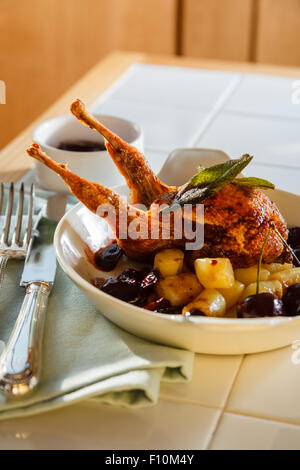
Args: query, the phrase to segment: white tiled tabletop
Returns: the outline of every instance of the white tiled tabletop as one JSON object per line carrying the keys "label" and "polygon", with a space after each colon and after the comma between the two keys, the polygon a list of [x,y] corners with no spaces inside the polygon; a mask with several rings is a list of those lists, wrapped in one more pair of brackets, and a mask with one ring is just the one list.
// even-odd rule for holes
{"label": "white tiled tabletop", "polygon": [[[87,402],[37,416],[0,422],[0,448],[28,448],[171,449],[300,449],[300,361],[292,360],[296,352],[290,346],[281,350],[248,356],[233,356],[229,357],[196,355],[193,380],[188,384],[162,384],[159,405],[137,410],[133,410]],[[300,194],[300,105],[292,104],[293,79],[138,64],[131,67],[108,92],[95,103],[91,110],[121,116],[137,122],[143,127],[145,134],[145,153],[154,170],[159,170],[170,151],[177,147],[205,147],[222,149],[235,158],[246,152],[254,155],[254,162],[245,174],[264,177],[274,182],[278,188]]]}

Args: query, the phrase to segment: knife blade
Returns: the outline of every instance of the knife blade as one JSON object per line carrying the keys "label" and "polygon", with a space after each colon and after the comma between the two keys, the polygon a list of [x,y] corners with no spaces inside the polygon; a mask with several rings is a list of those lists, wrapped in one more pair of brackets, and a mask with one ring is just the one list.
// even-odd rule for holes
{"label": "knife blade", "polygon": [[42,216],[38,225],[38,231],[39,235],[34,240],[29,254],[26,259],[21,279],[20,286],[25,286],[29,283],[34,281],[37,282],[43,282],[48,283],[52,286],[55,278],[56,270],[56,259],[53,244],[52,244],[54,233],[57,224],[55,220],[51,220],[44,216]]}
{"label": "knife blade", "polygon": [[56,258],[53,243],[53,238],[57,223],[65,211],[67,195],[63,194],[57,194],[49,199],[42,215],[39,220],[37,228],[37,235],[33,241],[31,249],[26,258],[20,284],[25,288],[25,296],[14,329],[1,357],[0,362],[0,390],[11,398],[26,395],[35,389],[39,381],[40,376],[41,362],[42,339],[48,298],[54,283],[56,271]]}

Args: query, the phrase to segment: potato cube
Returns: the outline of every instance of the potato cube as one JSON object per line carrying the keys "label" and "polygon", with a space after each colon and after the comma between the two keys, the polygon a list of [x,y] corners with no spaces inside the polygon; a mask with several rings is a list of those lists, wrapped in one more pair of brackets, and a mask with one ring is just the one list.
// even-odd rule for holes
{"label": "potato cube", "polygon": [[194,265],[196,274],[200,283],[206,288],[228,288],[234,286],[234,275],[232,266],[230,260],[227,258],[200,258],[195,260]]}
{"label": "potato cube", "polygon": [[[241,268],[235,269],[234,273],[235,279],[247,286],[248,285],[257,281],[257,272],[258,268],[256,265],[248,268]],[[270,275],[270,273],[267,269],[261,268],[260,273],[260,281],[264,281],[268,279]]]}
{"label": "potato cube", "polygon": [[159,297],[164,297],[169,300],[172,306],[181,306],[185,305],[193,300],[203,289],[198,280],[195,274],[191,273],[183,273],[176,276],[168,276],[167,278],[160,280],[156,287],[156,292]]}
{"label": "potato cube", "polygon": [[182,313],[184,315],[188,315],[191,310],[196,309],[198,310],[207,316],[219,317],[224,315],[226,311],[226,302],[223,296],[218,290],[214,289],[204,289],[195,299],[183,308]]}
{"label": "potato cube", "polygon": [[225,289],[218,289],[221,294],[222,294],[226,301],[227,310],[228,309],[229,309],[237,303],[243,292],[245,288],[245,285],[240,282],[236,280],[233,286]]}
{"label": "potato cube", "polygon": [[154,268],[159,270],[163,278],[165,278],[169,276],[173,276],[181,273],[182,271],[184,258],[184,254],[181,250],[177,249],[166,249],[159,252],[155,255],[154,264]]}
{"label": "potato cube", "polygon": [[297,283],[300,283],[300,267],[296,268],[295,268],[282,271],[271,274],[270,279],[275,280],[277,280],[281,282],[283,289],[285,289],[290,286]]}
{"label": "potato cube", "polygon": [[262,264],[262,268],[267,269],[271,274],[277,272],[283,271],[288,269],[292,269],[293,268],[293,264],[287,263],[282,264],[278,263],[272,263],[268,264]]}
{"label": "potato cube", "polygon": [[[267,281],[263,281],[259,282],[259,293],[261,293],[265,292],[270,293],[280,298],[282,297],[283,290],[282,287],[281,283],[277,280],[269,280]],[[249,284],[243,292],[239,300],[239,302],[241,302],[247,298],[248,296],[255,295],[256,293],[256,283],[251,283],[253,284]]]}

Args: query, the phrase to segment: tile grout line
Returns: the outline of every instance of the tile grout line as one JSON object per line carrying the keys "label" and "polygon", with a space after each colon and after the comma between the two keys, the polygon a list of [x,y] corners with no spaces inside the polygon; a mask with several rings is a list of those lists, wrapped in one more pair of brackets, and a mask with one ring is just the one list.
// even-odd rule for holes
{"label": "tile grout line", "polygon": [[190,141],[187,145],[188,147],[192,147],[196,144],[209,128],[213,123],[226,104],[233,94],[238,88],[243,78],[243,74],[237,74],[231,81],[227,86],[224,91],[219,97],[208,114],[204,121],[201,125],[199,130],[195,133],[194,137],[190,139]]}
{"label": "tile grout line", "polygon": [[[281,418],[268,416],[241,411],[236,410],[232,410],[227,407],[225,410],[226,404],[222,407],[217,405],[213,405],[203,402],[199,402],[194,400],[184,399],[167,395],[163,393],[159,395],[159,400],[162,400],[175,403],[191,405],[218,411],[222,412],[223,417],[224,413],[253,419],[258,419],[272,422],[281,424],[285,424],[293,426],[300,428],[300,422],[298,422]],[[232,389],[230,390],[226,403],[228,403]],[[232,384],[232,388],[235,382],[235,378]]]}
{"label": "tile grout line", "polygon": [[236,411],[228,409],[225,409],[227,410],[223,410],[228,414],[232,414],[231,415],[244,417],[248,418],[255,419],[263,420],[275,423],[284,424],[290,425],[295,427],[300,428],[300,422],[297,422],[286,420],[283,418],[275,418],[257,414],[252,414],[248,412]]}
{"label": "tile grout line", "polygon": [[249,111],[236,110],[228,108],[228,109],[223,110],[226,115],[239,116],[251,118],[271,119],[276,120],[282,120],[286,121],[299,122],[300,118],[300,117],[275,114],[259,113],[257,113]]}
{"label": "tile grout line", "polygon": [[232,381],[231,386],[224,404],[221,409],[221,412],[217,420],[213,430],[209,437],[207,442],[204,448],[205,450],[209,450],[212,443],[215,435],[219,427],[221,421],[227,408],[233,389],[236,383],[243,364],[245,358],[244,354],[241,358],[238,368],[234,377]]}
{"label": "tile grout line", "polygon": [[163,400],[176,403],[184,404],[188,405],[199,406],[203,408],[214,409],[212,410],[222,411],[222,407],[217,405],[213,405],[195,401],[196,400],[182,399],[177,397],[173,397],[162,393],[163,394],[159,394],[159,400]]}
{"label": "tile grout line", "polygon": [[[218,411],[222,412],[222,416],[220,416],[220,420],[223,417],[224,413],[230,414],[236,416],[246,417],[247,418],[263,420],[281,424],[285,424],[293,426],[300,428],[300,422],[297,422],[276,417],[267,416],[258,414],[253,414],[248,412],[233,410],[225,407],[228,402],[234,385],[238,374],[242,365],[243,357],[239,366],[239,368],[233,380],[232,385],[225,403],[223,407],[216,405],[212,405],[204,402],[200,402],[193,400],[179,398],[164,394],[163,393],[159,395],[159,400],[162,400],[175,403],[191,405]],[[213,433],[217,432],[217,428],[215,428]]]}

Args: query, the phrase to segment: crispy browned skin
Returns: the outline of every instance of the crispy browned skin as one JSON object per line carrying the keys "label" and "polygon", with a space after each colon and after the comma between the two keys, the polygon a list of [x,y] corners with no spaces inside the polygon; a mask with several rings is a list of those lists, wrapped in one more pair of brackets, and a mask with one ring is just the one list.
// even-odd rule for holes
{"label": "crispy browned skin", "polygon": [[[234,267],[247,267],[257,263],[266,236],[270,225],[274,224],[285,239],[287,239],[288,231],[284,220],[275,204],[262,192],[254,189],[246,189],[233,184],[229,184],[214,196],[204,201],[205,213],[204,217],[205,223],[205,246],[199,251],[195,251],[188,254],[190,264],[198,257],[229,257]],[[268,263],[275,261],[281,262],[290,261],[290,255],[283,250],[283,245],[274,231],[271,231],[264,251],[263,262]]]}
{"label": "crispy browned skin", "polygon": [[110,155],[120,172],[124,176],[127,185],[130,191],[130,199],[132,204],[141,203],[147,207],[161,194],[169,190],[169,187],[160,181],[152,171],[143,155],[134,147],[127,143],[104,126],[93,116],[87,111],[85,105],[78,99],[71,104],[71,111],[77,118],[80,121],[87,126],[99,132],[104,137],[106,147]]}
{"label": "crispy browned skin", "polygon": [[[28,155],[40,161],[59,175],[61,176],[68,186],[71,192],[90,210],[94,213],[97,213],[97,209],[102,205],[111,205],[116,208],[115,213],[117,217],[116,226],[120,227],[119,218],[124,210],[127,214],[128,224],[137,217],[146,215],[145,213],[134,207],[126,203],[124,199],[120,198],[117,193],[97,183],[90,182],[68,170],[65,164],[60,164],[54,161],[45,154],[37,143],[33,143],[27,150]],[[115,220],[108,215],[107,218],[108,223],[112,225]]]}
{"label": "crispy browned skin", "polygon": [[[156,219],[157,228],[159,236],[154,240],[150,235],[153,211],[158,211],[158,204],[165,203],[170,204],[177,192],[176,188],[165,185],[158,180],[148,167],[142,162],[143,157],[130,146],[102,126],[100,131],[98,120],[91,124],[89,116],[84,109],[84,122],[99,131],[106,139],[111,141],[107,144],[109,150],[115,160],[115,151],[122,156],[120,166],[127,175],[131,191],[131,203],[142,202],[150,206],[149,210],[145,212],[128,205],[112,191],[99,184],[90,182],[69,171],[66,166],[55,162],[42,152],[38,144],[33,144],[27,151],[30,156],[36,158],[61,176],[67,184],[74,195],[93,212],[97,211],[98,205],[111,203],[116,209],[117,221],[116,236],[119,244],[129,257],[141,261],[150,261],[158,250],[169,247],[185,248],[186,239],[175,239],[172,215],[170,235],[166,238],[162,237],[163,227],[161,217]],[[205,243],[202,249],[187,252],[187,260],[191,267],[195,258],[202,257],[229,257],[234,267],[247,267],[257,263],[266,236],[270,225],[274,224],[283,237],[287,239],[288,232],[286,224],[275,204],[263,192],[253,189],[247,189],[233,184],[229,184],[215,195],[204,202],[204,223]],[[280,262],[290,261],[290,255],[285,251],[282,243],[272,230],[264,251],[263,261],[267,263],[275,261]],[[127,212],[127,225],[134,223],[140,227],[140,234],[138,239],[133,239],[129,236],[125,239],[119,237],[119,232],[122,227],[120,214]],[[72,104],[72,112],[77,105],[76,115],[80,119],[81,106],[78,100]],[[142,178],[137,183],[134,179],[134,164]],[[147,171],[147,177],[143,180],[143,170]],[[108,217],[108,221],[114,229],[112,220]],[[200,221],[194,220],[196,224]]]}

